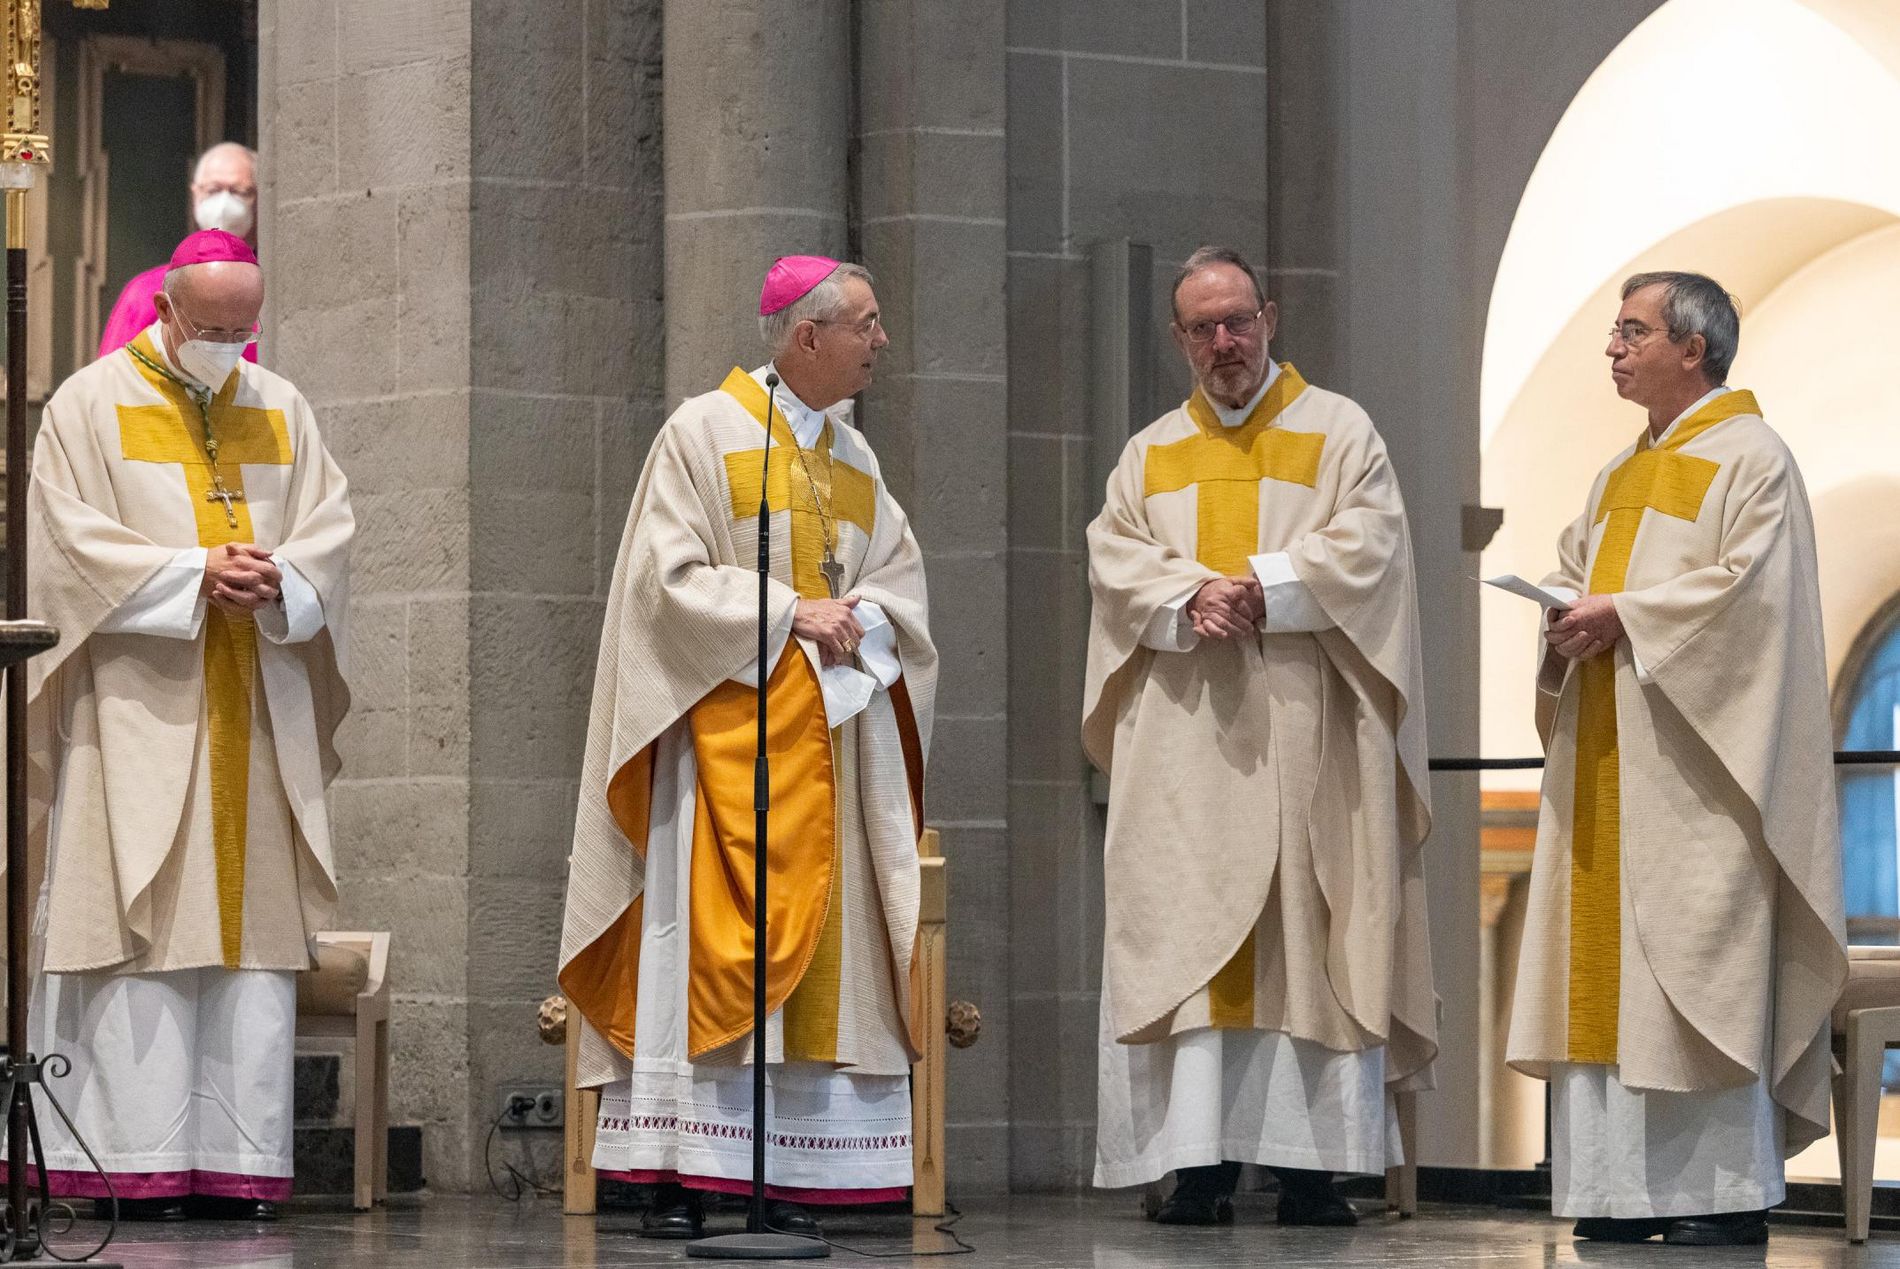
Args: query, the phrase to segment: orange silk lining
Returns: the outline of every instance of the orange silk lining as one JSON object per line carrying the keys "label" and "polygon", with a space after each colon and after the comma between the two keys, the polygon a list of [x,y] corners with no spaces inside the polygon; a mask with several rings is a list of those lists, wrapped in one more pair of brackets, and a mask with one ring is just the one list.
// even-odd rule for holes
{"label": "orange silk lining", "polygon": [[[754,939],[755,815],[753,792],[757,721],[754,689],[728,680],[695,705],[690,716],[698,768],[692,865],[688,1005],[688,1056],[695,1059],[751,1031]],[[780,1010],[802,979],[818,947],[830,905],[837,832],[834,770],[828,723],[815,671],[798,645],[790,643],[768,681],[771,837],[769,842],[767,1012]]]}
{"label": "orange silk lining", "polygon": [[[574,958],[558,977],[573,1008],[595,1025],[618,1051],[630,1058],[634,1054],[636,999],[644,895],[640,895],[604,933]],[[610,780],[607,793],[608,807],[633,849],[644,858],[650,819],[654,749],[650,744],[634,755]]]}

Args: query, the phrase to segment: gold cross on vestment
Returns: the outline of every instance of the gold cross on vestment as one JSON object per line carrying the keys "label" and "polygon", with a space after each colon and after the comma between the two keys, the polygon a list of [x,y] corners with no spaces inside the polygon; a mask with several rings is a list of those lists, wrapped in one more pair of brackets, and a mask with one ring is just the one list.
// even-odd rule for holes
{"label": "gold cross on vestment", "polygon": [[[794,588],[805,598],[835,598],[842,592],[844,569],[836,554],[841,544],[828,541],[823,519],[816,510],[821,498],[829,509],[829,518],[841,534],[843,524],[853,524],[868,536],[875,524],[876,494],[872,476],[833,458],[829,491],[813,489],[789,444],[779,444],[776,429],[766,480],[767,505],[772,513],[790,511],[792,579]],[[763,456],[760,450],[732,451],[725,456],[734,522],[756,516],[761,497],[760,470]]]}
{"label": "gold cross on vestment", "polygon": [[[844,524],[853,524],[868,537],[875,531],[877,504],[876,480],[870,474],[841,460],[833,450],[833,425],[828,422],[804,464],[800,462],[796,438],[782,416],[773,415],[769,459],[758,449],[728,452],[724,457],[731,497],[731,513],[736,523],[756,516],[761,499],[760,480],[762,461],[769,466],[764,493],[771,513],[789,511],[792,585],[803,598],[837,598],[843,593],[845,570],[839,557]],[[737,400],[763,428],[768,413],[765,389],[747,373],[735,367],[720,389]]]}
{"label": "gold cross on vestment", "polygon": [[1293,432],[1273,426],[1274,420],[1307,386],[1291,365],[1285,365],[1244,424],[1231,428],[1223,426],[1198,388],[1187,405],[1198,432],[1181,440],[1149,448],[1144,461],[1144,497],[1196,487],[1197,505],[1196,560],[1225,577],[1248,573],[1248,557],[1259,550],[1260,481],[1268,479],[1315,487],[1325,440],[1324,433]]}
{"label": "gold cross on vestment", "polygon": [[[1621,933],[1621,889],[1620,751],[1614,654],[1603,652],[1578,664],[1578,713],[1571,825],[1570,930],[1566,1057],[1575,1062],[1614,1063],[1619,1060]],[[1615,594],[1624,590],[1633,553],[1646,511],[1693,523],[1721,466],[1708,458],[1682,453],[1680,449],[1715,425],[1738,415],[1760,413],[1753,394],[1738,390],[1720,396],[1677,425],[1661,445],[1652,445],[1646,434],[1636,451],[1610,474],[1592,514],[1592,524],[1603,526],[1589,574],[1589,594]]]}
{"label": "gold cross on vestment", "polygon": [[204,453],[194,406],[118,406],[122,456],[130,461],[179,465],[192,496],[200,546],[215,546],[254,540],[244,492],[243,465],[290,465],[292,453],[282,411],[213,404],[221,441],[215,468]]}
{"label": "gold cross on vestment", "polygon": [[[118,405],[122,457],[129,461],[180,465],[193,504],[200,545],[210,547],[255,540],[245,501],[243,465],[291,465],[293,455],[283,411],[233,405],[236,381],[202,405],[186,387],[156,368],[146,335],[127,348],[141,378],[163,398],[163,404]],[[206,415],[215,430],[215,441],[206,436]]]}

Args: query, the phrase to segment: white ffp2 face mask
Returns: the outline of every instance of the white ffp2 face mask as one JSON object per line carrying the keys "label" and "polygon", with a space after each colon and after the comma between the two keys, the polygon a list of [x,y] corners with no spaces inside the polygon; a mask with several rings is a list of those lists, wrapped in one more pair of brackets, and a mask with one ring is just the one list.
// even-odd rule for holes
{"label": "white ffp2 face mask", "polygon": [[230,191],[219,191],[199,200],[193,210],[199,229],[219,229],[242,238],[249,233],[254,223],[254,212],[251,202]]}
{"label": "white ffp2 face mask", "polygon": [[180,367],[194,379],[214,392],[222,388],[242,357],[246,345],[202,340],[191,340],[182,343],[177,350],[177,359]]}

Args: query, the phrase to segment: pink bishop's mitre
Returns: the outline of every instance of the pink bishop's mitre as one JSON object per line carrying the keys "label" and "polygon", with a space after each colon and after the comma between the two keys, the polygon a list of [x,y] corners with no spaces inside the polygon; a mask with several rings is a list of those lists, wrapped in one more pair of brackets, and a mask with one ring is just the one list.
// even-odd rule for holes
{"label": "pink bishop's mitre", "polygon": [[256,265],[258,261],[255,252],[240,238],[224,230],[211,229],[198,231],[189,235],[178,244],[169,262],[168,270],[212,262],[238,262]]}
{"label": "pink bishop's mitre", "polygon": [[839,261],[823,256],[800,255],[780,257],[769,268],[761,291],[759,313],[763,316],[781,311],[807,294],[840,266]]}

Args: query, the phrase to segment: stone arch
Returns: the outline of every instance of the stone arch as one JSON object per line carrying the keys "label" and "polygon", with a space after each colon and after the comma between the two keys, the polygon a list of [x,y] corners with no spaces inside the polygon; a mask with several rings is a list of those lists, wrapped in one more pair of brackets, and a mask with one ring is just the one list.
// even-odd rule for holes
{"label": "stone arch", "polygon": [[[1720,279],[1744,304],[1743,347],[1729,381],[1753,389],[1800,459],[1817,510],[1832,672],[1880,602],[1900,588],[1900,532],[1889,545],[1866,501],[1900,492],[1900,451],[1876,369],[1878,350],[1900,335],[1900,168],[1884,160],[1886,141],[1900,126],[1900,11],[1880,0],[1669,0],[1630,33],[1585,82],[1553,132],[1519,202],[1490,297],[1480,392],[1484,501],[1505,510],[1505,525],[1484,554],[1484,571],[1539,575],[1553,565],[1556,534],[1580,511],[1590,476],[1641,427],[1642,419],[1610,386],[1602,351],[1620,280],[1640,268],[1692,268]],[[1484,603],[1483,750],[1493,754],[1536,752],[1530,711],[1536,618],[1519,599],[1487,594]]]}

